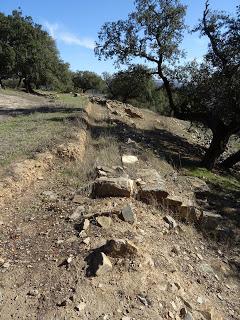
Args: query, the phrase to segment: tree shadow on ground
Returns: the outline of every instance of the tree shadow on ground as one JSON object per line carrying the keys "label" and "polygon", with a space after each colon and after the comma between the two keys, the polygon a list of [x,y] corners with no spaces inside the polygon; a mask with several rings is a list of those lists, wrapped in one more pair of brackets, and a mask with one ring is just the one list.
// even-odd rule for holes
{"label": "tree shadow on ground", "polygon": [[[182,137],[176,135],[164,129],[146,130],[136,128],[120,121],[115,120],[113,125],[105,123],[105,126],[99,123],[94,125],[87,123],[88,128],[91,134],[94,139],[98,138],[103,135],[113,136],[124,148],[124,146],[129,138],[136,142],[144,149],[151,149],[156,155],[170,163],[174,168],[191,168],[198,167],[205,150],[204,148],[198,145],[192,144]],[[210,190],[205,196],[207,201],[198,201],[203,210],[219,213],[223,216],[223,224],[220,226],[218,235],[214,234],[213,239],[217,242],[223,242],[231,247],[236,247],[238,241],[238,234],[233,235],[232,230],[235,231],[240,228],[240,213],[238,209],[240,197],[240,190],[229,189],[218,185],[219,184],[208,183]],[[203,234],[208,238],[210,234]],[[229,211],[226,210],[230,207]]]}
{"label": "tree shadow on ground", "polygon": [[124,145],[129,138],[134,141],[138,143],[141,147],[153,150],[156,155],[166,160],[174,166],[174,167],[179,168],[189,166],[199,165],[204,149],[198,145],[191,144],[186,139],[172,133],[164,129],[138,129],[131,126],[118,120],[114,120],[114,125],[110,125],[106,124],[105,127],[98,125],[93,126],[88,124],[91,134],[93,138],[97,138],[107,132],[111,136],[115,137],[118,142]]}
{"label": "tree shadow on ground", "polygon": [[14,117],[22,115],[30,115],[34,113],[44,113],[42,114],[49,113],[69,113],[80,112],[84,111],[84,107],[74,107],[54,105],[53,106],[45,105],[41,105],[37,106],[30,107],[12,108],[0,108],[0,115],[5,116],[10,116]]}

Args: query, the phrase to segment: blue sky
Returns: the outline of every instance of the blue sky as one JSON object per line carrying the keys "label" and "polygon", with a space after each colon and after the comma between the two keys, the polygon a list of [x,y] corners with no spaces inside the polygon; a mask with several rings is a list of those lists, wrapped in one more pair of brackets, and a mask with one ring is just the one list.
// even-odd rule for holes
{"label": "blue sky", "polygon": [[[126,18],[128,13],[133,9],[133,0],[37,0],[0,0],[0,11],[9,14],[14,9],[21,7],[24,14],[32,16],[35,21],[43,25],[52,35],[55,39],[62,58],[67,62],[69,62],[72,70],[89,70],[94,71],[100,74],[105,71],[114,72],[113,60],[99,62],[93,51],[94,42],[97,38],[97,34],[102,24],[107,21],[114,21],[118,19]],[[195,58],[200,59],[205,52],[208,44],[204,38],[199,39],[195,33],[194,35],[186,35],[182,46],[184,47],[187,53],[187,59],[191,59]],[[183,0],[183,3],[187,5],[188,9],[186,19],[186,23],[191,26],[195,25],[201,16],[204,6],[204,0]],[[235,8],[239,4],[239,0],[210,0],[211,7],[218,10],[225,10],[229,12],[235,12]]]}

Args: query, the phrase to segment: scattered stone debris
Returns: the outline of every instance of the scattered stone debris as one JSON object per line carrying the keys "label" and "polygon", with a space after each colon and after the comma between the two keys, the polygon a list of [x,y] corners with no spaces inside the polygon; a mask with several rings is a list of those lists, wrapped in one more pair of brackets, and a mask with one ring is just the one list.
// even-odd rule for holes
{"label": "scattered stone debris", "polygon": [[84,231],[88,230],[90,226],[90,221],[87,219],[85,219],[82,224],[81,226],[83,227],[81,229]]}
{"label": "scattered stone debris", "polygon": [[136,109],[133,109],[133,107],[129,105],[129,107],[127,107],[124,109],[128,116],[130,116],[132,118],[136,118],[143,119],[143,115]]}

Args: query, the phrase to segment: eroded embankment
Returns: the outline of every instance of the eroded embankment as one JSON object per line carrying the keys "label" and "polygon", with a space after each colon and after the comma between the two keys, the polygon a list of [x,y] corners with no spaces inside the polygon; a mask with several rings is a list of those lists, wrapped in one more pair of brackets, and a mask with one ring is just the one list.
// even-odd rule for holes
{"label": "eroded embankment", "polygon": [[[54,169],[54,165],[59,158],[63,159],[67,161],[82,161],[84,157],[86,148],[87,140],[87,132],[86,128],[80,128],[76,133],[74,137],[73,141],[59,145],[55,149],[46,151],[42,153],[36,154],[34,159],[28,159],[13,164],[8,168],[8,172],[7,176],[0,180],[0,207],[4,205],[6,201],[15,197],[23,192],[37,181],[42,180],[49,171]],[[91,103],[88,103],[85,109],[87,117],[91,115],[92,107]]]}

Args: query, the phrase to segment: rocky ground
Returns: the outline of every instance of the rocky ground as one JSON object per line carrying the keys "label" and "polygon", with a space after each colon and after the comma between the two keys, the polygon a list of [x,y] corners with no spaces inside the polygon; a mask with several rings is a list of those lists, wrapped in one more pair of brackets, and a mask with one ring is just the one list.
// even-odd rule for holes
{"label": "rocky ground", "polygon": [[200,320],[239,319],[239,224],[235,218],[238,214],[239,198],[235,198],[235,205],[231,202],[231,213],[226,216],[212,203],[207,202],[211,187],[198,178],[186,176],[181,167],[190,162],[197,162],[204,150],[195,146],[195,138],[187,132],[189,124],[169,118],[161,117],[149,111],[140,111],[130,106],[93,98],[82,117],[75,139],[48,152],[28,161],[13,164],[13,168],[1,182],[0,251],[0,319],[37,319],[41,320],[58,319],[103,319],[108,320],[171,319]]}

